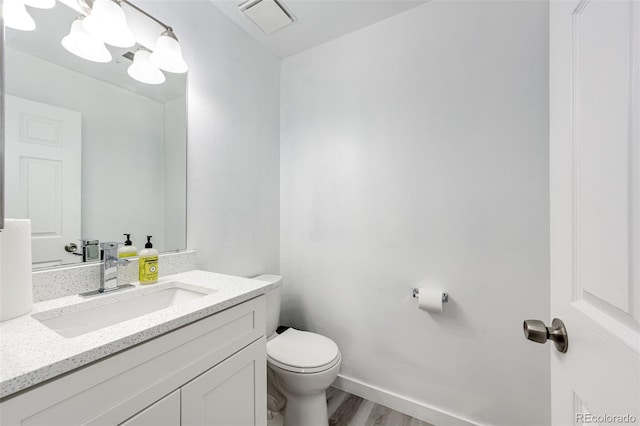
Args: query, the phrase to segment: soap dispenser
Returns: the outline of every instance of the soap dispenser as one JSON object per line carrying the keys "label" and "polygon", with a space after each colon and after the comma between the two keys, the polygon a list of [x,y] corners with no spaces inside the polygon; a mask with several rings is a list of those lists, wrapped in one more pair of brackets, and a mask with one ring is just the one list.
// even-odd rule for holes
{"label": "soap dispenser", "polygon": [[132,245],[132,241],[130,239],[130,235],[132,234],[124,234],[122,235],[126,236],[126,241],[124,242],[124,246],[120,246],[118,250],[118,256],[119,258],[123,258],[132,257],[137,255],[137,249],[136,247]]}
{"label": "soap dispenser", "polygon": [[144,249],[139,252],[139,280],[140,284],[152,284],[157,282],[158,276],[158,251],[154,249],[151,240],[152,236],[147,236],[147,242]]}

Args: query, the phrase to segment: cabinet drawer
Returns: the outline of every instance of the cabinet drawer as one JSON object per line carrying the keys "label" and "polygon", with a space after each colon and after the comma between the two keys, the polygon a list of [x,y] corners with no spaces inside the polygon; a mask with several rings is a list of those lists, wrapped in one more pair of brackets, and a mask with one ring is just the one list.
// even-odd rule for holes
{"label": "cabinet drawer", "polygon": [[38,386],[0,403],[0,422],[3,426],[18,425],[41,425],[54,426],[118,424],[126,420],[195,377],[256,340],[265,334],[265,297],[261,296],[203,319],[77,370],[52,381]]}

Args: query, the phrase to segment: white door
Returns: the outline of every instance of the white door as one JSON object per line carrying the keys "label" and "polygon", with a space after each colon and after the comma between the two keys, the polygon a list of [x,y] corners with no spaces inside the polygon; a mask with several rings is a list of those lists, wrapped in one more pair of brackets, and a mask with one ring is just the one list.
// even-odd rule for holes
{"label": "white door", "polygon": [[77,243],[81,236],[81,113],[17,97],[5,95],[5,138],[6,162],[5,216],[9,218],[31,218],[32,234],[32,254],[34,266],[52,266],[63,263],[79,262],[83,258],[65,251],[64,247],[69,243]]}
{"label": "white door", "polygon": [[640,424],[640,105],[640,3],[636,0],[603,0],[563,1],[552,0],[550,6],[550,108],[551,258],[551,315],[564,321],[568,334],[568,351],[563,354],[551,348],[552,421],[554,425],[593,424]]}

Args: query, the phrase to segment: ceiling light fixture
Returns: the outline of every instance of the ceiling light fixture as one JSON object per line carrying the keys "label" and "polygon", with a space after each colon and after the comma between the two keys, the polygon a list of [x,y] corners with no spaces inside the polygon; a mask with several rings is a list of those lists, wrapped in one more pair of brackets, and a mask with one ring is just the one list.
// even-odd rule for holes
{"label": "ceiling light fixture", "polygon": [[[156,43],[153,53],[141,44],[133,59],[133,63],[128,69],[128,74],[134,79],[149,84],[162,84],[166,79],[160,69],[173,73],[187,73],[188,67],[182,56],[181,47],[172,28],[132,3],[128,0],[58,0],[84,15],[74,21],[67,36],[62,39],[61,44],[66,50],[81,58],[96,62],[104,63],[112,61],[112,56],[105,43],[113,46],[127,48],[136,45],[136,39],[128,25],[122,6],[126,5],[160,25],[163,29]],[[26,9],[25,4],[34,7],[49,8],[55,5],[55,0],[4,0],[2,8],[5,26],[24,31],[33,31],[36,27],[35,22]]]}
{"label": "ceiling light fixture", "polygon": [[178,42],[178,40],[171,27],[163,32],[157,41],[154,52],[150,56],[150,61],[159,68],[168,72],[175,73],[183,73],[187,71],[188,67],[182,56],[181,48]]}
{"label": "ceiling light fixture", "polygon": [[127,70],[128,75],[134,79],[143,83],[155,85],[158,84],[162,84],[166,79],[164,75],[157,66],[151,63],[149,59],[151,52],[143,48],[139,48],[135,53],[133,63]]}
{"label": "ceiling light fixture", "polygon": [[119,4],[112,0],[96,0],[93,4],[90,15],[83,21],[84,29],[90,34],[105,43],[113,46],[126,48],[134,45],[136,41],[134,36],[127,24],[124,12]]}
{"label": "ceiling light fixture", "polygon": [[18,30],[25,31],[31,31],[35,30],[36,26],[35,22],[26,9],[25,4],[20,0],[4,0],[3,5],[3,17],[5,26]]}
{"label": "ceiling light fixture", "polygon": [[104,63],[110,62],[112,58],[111,54],[102,41],[99,40],[88,33],[84,28],[83,23],[84,17],[78,17],[72,24],[69,34],[62,39],[61,44],[66,50],[84,59],[95,62]]}

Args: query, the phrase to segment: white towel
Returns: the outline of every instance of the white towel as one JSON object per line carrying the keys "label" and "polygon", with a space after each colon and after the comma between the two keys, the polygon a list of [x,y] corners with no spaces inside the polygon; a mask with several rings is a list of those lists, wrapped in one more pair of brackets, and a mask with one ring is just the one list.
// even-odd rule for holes
{"label": "white towel", "polygon": [[29,313],[32,308],[32,276],[31,235],[31,222],[27,219],[5,219],[5,225],[4,230],[0,231],[0,322]]}

